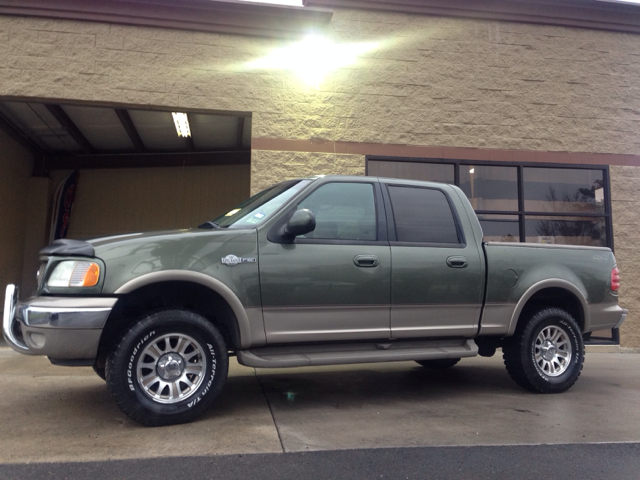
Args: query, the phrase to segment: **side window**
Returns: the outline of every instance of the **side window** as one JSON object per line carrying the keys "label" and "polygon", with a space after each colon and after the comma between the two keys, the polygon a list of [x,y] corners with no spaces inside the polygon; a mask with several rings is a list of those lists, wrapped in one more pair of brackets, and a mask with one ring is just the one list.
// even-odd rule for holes
{"label": "side window", "polygon": [[298,209],[308,209],[314,213],[316,220],[316,229],[301,238],[318,239],[373,241],[377,240],[377,227],[373,185],[368,183],[330,183],[322,186],[312,193],[298,205]]}
{"label": "side window", "polygon": [[389,186],[388,189],[392,205],[395,220],[398,242],[412,242],[446,244],[460,244],[452,211],[445,195],[442,191],[435,189],[420,188],[399,186]]}

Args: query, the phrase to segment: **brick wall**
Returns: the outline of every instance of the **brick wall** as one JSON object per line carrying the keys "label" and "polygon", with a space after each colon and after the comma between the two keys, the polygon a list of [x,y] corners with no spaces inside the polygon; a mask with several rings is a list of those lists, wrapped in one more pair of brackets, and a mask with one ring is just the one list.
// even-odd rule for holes
{"label": "brick wall", "polygon": [[[289,42],[279,40],[95,23],[0,16],[0,95],[171,107],[245,111],[253,113],[253,138],[291,139],[526,150],[640,154],[640,138],[637,134],[640,118],[640,43],[638,35],[561,27],[346,10],[336,10],[328,34],[340,42],[380,41],[379,48],[363,56],[359,64],[331,73],[318,89],[306,87],[291,73],[278,71],[249,71],[246,64]],[[251,183],[253,192],[277,180],[313,173],[364,173],[363,156],[253,150]],[[632,241],[640,234],[635,209],[627,212],[629,190],[618,183],[640,184],[635,168],[622,169],[612,168],[616,246],[626,284],[621,293],[622,302],[634,312],[640,310],[640,299],[634,292]],[[623,344],[640,346],[640,321],[633,313],[623,331]]]}

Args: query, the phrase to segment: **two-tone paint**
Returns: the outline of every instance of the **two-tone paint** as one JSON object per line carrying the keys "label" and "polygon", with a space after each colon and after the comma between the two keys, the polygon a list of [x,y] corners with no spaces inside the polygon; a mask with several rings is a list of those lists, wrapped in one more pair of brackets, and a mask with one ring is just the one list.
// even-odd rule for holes
{"label": "two-tone paint", "polygon": [[[102,267],[100,286],[83,296],[77,289],[64,295],[45,286],[54,264],[67,258],[63,250],[42,259],[48,263],[37,296],[16,306],[17,314],[4,323],[12,332],[18,320],[24,339],[39,339],[20,344],[18,350],[45,354],[56,359],[95,359],[100,332],[108,320],[108,310],[138,289],[169,281],[201,285],[223,298],[234,313],[238,334],[236,342],[230,348],[239,352],[270,346],[343,341],[406,341],[445,338],[470,339],[486,335],[502,337],[512,335],[526,303],[540,291],[555,288],[570,293],[579,306],[582,331],[616,327],[626,316],[610,287],[610,271],[616,263],[611,250],[604,248],[482,243],[482,229],[464,193],[453,185],[367,177],[325,177],[315,178],[258,228],[211,230],[196,229],[125,235],[89,240],[93,255]],[[270,233],[287,221],[300,202],[317,189],[330,182],[370,184],[375,192],[378,233],[376,241],[315,241],[307,239],[286,243],[274,241]],[[459,245],[405,244],[394,240],[393,213],[386,190],[389,184],[441,190],[451,204],[462,239]],[[73,344],[83,343],[76,337],[84,331],[90,340],[80,350],[58,339],[73,337]],[[81,309],[93,306],[105,315],[98,321]],[[242,262],[222,261],[230,256],[254,260]]]}

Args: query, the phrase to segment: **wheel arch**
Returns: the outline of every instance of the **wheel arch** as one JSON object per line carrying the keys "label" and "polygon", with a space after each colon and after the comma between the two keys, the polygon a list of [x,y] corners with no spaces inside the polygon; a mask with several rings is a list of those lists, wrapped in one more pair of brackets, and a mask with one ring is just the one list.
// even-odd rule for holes
{"label": "wheel arch", "polygon": [[522,296],[518,302],[510,320],[508,335],[513,335],[523,319],[524,315],[537,305],[555,306],[567,310],[575,319],[582,332],[588,331],[590,324],[590,317],[588,303],[583,293],[577,286],[572,283],[562,279],[546,279],[531,286]]}
{"label": "wheel arch", "polygon": [[231,289],[218,280],[197,272],[175,271],[163,271],[148,274],[137,278],[121,286],[115,292],[119,297],[107,322],[101,338],[98,356],[98,364],[102,363],[109,350],[133,322],[149,311],[174,308],[185,308],[201,314],[220,327],[230,349],[248,348],[252,343],[252,330],[247,312],[241,302]]}

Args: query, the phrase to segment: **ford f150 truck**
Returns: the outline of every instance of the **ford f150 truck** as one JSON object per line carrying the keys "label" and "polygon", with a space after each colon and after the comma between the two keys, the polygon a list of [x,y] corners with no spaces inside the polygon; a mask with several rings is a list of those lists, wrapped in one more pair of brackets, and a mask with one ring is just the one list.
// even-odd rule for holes
{"label": "ford f150 truck", "polygon": [[42,250],[37,293],[21,303],[15,285],[7,286],[3,323],[4,336],[14,350],[26,354],[46,355],[55,365],[90,366],[105,380],[119,407],[132,419],[149,426],[187,422],[202,414],[221,392],[227,376],[229,355],[249,367],[281,367],[413,360],[428,368],[449,368],[465,357],[492,355],[501,347],[508,374],[522,387],[541,394],[566,391],[579,377],[584,359],[584,339],[591,331],[619,327],[628,313],[618,306],[619,276],[614,256],[609,248],[511,243],[483,243],[482,229],[469,201],[459,188],[444,184],[369,177],[322,176],[282,182],[253,196],[224,215],[195,229],[122,235],[88,240],[59,240]]}

